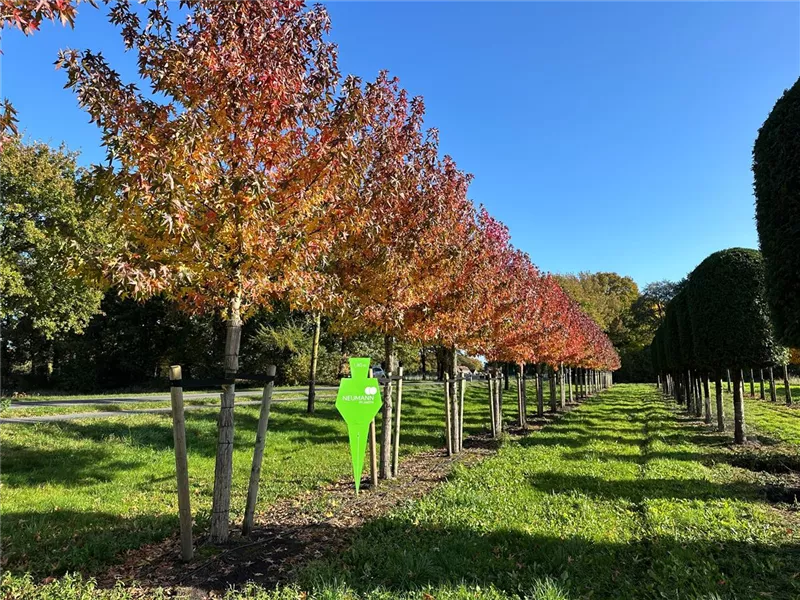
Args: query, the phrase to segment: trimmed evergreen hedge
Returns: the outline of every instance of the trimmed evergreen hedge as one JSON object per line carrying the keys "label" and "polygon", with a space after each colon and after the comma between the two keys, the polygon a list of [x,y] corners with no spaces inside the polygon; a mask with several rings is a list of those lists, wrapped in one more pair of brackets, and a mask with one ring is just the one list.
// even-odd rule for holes
{"label": "trimmed evergreen hedge", "polygon": [[753,150],[753,167],[756,202],[756,218],[761,250],[763,254],[766,270],[766,290],[776,334],[783,345],[800,347],[800,78],[777,102],[759,131]]}

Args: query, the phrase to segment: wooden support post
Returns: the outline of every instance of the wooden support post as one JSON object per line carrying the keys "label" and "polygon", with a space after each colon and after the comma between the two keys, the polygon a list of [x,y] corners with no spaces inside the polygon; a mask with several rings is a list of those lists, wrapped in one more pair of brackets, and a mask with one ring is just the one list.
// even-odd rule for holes
{"label": "wooden support post", "polygon": [[734,440],[736,444],[741,444],[747,441],[744,412],[744,404],[742,395],[743,389],[741,378],[741,369],[735,369],[733,374],[734,394],[733,402],[734,410]]}
{"label": "wooden support post", "polygon": [[463,450],[463,443],[464,435],[463,437],[464,421],[464,404],[466,385],[467,381],[462,375],[461,382],[460,394],[459,407],[459,450]]}
{"label": "wooden support post", "polygon": [[775,386],[774,371],[771,365],[768,370],[769,375],[770,387],[770,399],[773,403],[777,401],[776,387]]}
{"label": "wooden support post", "polygon": [[445,406],[446,426],[446,440],[448,457],[453,455],[454,447],[452,435],[451,410],[450,387],[449,375],[445,371],[444,376]]}
{"label": "wooden support post", "polygon": [[541,363],[537,363],[536,377],[537,391],[537,417],[542,418],[544,414],[543,385],[542,374],[542,367]]}
{"label": "wooden support post", "polygon": [[[374,417],[370,425],[368,445],[369,443],[370,463],[371,488],[375,489],[379,486],[378,467],[378,460],[376,428],[376,422]],[[368,372],[369,378],[373,378],[373,372],[371,367]]]}
{"label": "wooden support post", "polygon": [[170,366],[170,380],[179,384],[171,386],[171,406],[173,425],[173,434],[177,481],[181,546],[181,557],[183,561],[190,561],[193,556],[192,531],[192,519],[190,505],[190,496],[186,442],[183,391],[180,382],[182,378],[182,370],[180,365]]}
{"label": "wooden support post", "polygon": [[401,413],[403,382],[403,368],[401,365],[398,370],[397,394],[397,398],[395,416],[394,446],[393,447],[394,454],[393,459],[392,470],[393,476],[396,477],[399,471],[399,451],[400,435]]}
{"label": "wooden support post", "polygon": [[[257,503],[260,478],[269,420],[274,386],[274,381],[270,381],[265,384],[262,394],[260,412],[257,428],[254,451],[249,483],[242,531],[243,535],[248,536],[252,530],[255,510]],[[274,377],[276,372],[276,365],[268,365],[266,371],[266,375]]]}
{"label": "wooden support post", "polygon": [[392,438],[393,410],[392,387],[392,371],[387,371],[383,394],[382,419],[381,449],[380,454],[380,471],[379,475],[381,479],[392,479]]}
{"label": "wooden support post", "polygon": [[488,380],[489,402],[492,438],[496,438],[498,434],[496,418],[496,406],[494,394],[495,381],[491,373],[488,376]]}
{"label": "wooden support post", "polygon": [[717,429],[720,433],[725,431],[724,411],[723,396],[721,375],[718,370],[715,377],[715,391],[717,415]]}
{"label": "wooden support post", "polygon": [[522,378],[522,369],[520,364],[519,366],[519,370],[517,374],[517,389],[518,411],[518,423],[520,428],[524,427],[524,422],[522,401],[522,387],[523,383]]}
{"label": "wooden support post", "polygon": [[503,391],[504,386],[503,381],[504,376],[501,370],[496,379],[496,392],[495,397],[497,405],[497,424],[499,433],[503,432],[504,425],[503,420]]}
{"label": "wooden support post", "polygon": [[786,405],[791,407],[792,403],[792,398],[790,384],[788,376],[788,365],[784,364],[783,367],[783,375],[785,395]]}

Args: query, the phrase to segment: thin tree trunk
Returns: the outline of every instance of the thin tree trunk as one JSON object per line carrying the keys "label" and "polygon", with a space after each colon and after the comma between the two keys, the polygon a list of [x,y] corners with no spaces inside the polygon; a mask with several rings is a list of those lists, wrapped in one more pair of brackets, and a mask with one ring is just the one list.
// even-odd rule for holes
{"label": "thin tree trunk", "polygon": [[744,410],[744,406],[742,394],[741,375],[741,370],[735,369],[733,374],[734,380],[734,439],[735,443],[740,444],[746,442],[746,436]]}
{"label": "thin tree trunk", "polygon": [[574,400],[573,393],[573,368],[568,366],[567,371],[567,376],[568,392],[569,404],[573,404]]}
{"label": "thin tree trunk", "polygon": [[312,348],[310,366],[307,410],[307,414],[313,414],[315,410],[316,379],[320,339],[321,321],[320,313],[316,313],[314,317],[314,333],[312,343]]}
{"label": "thin tree trunk", "polygon": [[378,458],[376,424],[374,417],[370,424],[369,435],[370,470],[370,476],[371,488],[374,489],[378,487],[379,483]]}
{"label": "thin tree trunk", "polygon": [[552,367],[548,367],[548,379],[550,395],[550,408],[552,412],[557,412],[557,400],[555,386],[554,374],[554,370]]}
{"label": "thin tree trunk", "polygon": [[709,377],[707,373],[703,375],[704,406],[705,414],[705,423],[710,424],[712,420],[711,407],[710,395],[709,382]]}
{"label": "thin tree trunk", "polygon": [[754,377],[754,371],[751,367],[750,372],[750,395],[751,397],[755,397],[755,391],[754,384],[755,386]]}
{"label": "thin tree trunk", "polygon": [[728,369],[726,370],[727,374],[727,392],[730,393],[731,391],[731,378],[730,369]]}
{"label": "thin tree trunk", "polygon": [[725,431],[723,396],[721,375],[718,370],[715,375],[715,393],[717,417],[717,428],[720,433]]}
{"label": "thin tree trunk", "polygon": [[[218,419],[218,443],[216,455],[210,534],[211,543],[226,543],[229,536],[229,522],[234,432],[234,416],[235,382],[223,386],[220,411]],[[225,379],[234,379],[238,371],[238,359],[241,337],[241,298],[237,296],[231,302],[227,321],[224,368]]]}
{"label": "thin tree trunk", "polygon": [[703,403],[702,382],[701,375],[695,370],[695,380],[697,392],[696,417],[701,417],[703,414]]}
{"label": "thin tree trunk", "polygon": [[[261,405],[249,483],[242,532],[244,536],[248,536],[252,529],[255,510],[257,503],[263,457],[265,446],[274,386],[274,380],[265,384],[262,394]],[[266,371],[266,375],[275,377],[276,365],[268,365]]]}
{"label": "thin tree trunk", "polygon": [[563,361],[560,365],[558,373],[558,377],[560,396],[560,407],[564,410],[566,403],[565,376]]}
{"label": "thin tree trunk", "polygon": [[765,400],[765,392],[764,379],[763,368],[761,368],[760,370],[759,368],[760,376],[759,384],[760,388],[760,398],[761,400]]}
{"label": "thin tree trunk", "polygon": [[773,403],[777,401],[776,387],[775,386],[774,371],[771,365],[768,370],[769,375],[770,387],[770,399]]}
{"label": "thin tree trunk", "polygon": [[792,398],[790,384],[788,376],[788,366],[783,364],[783,374],[785,394],[786,406],[792,406]]}
{"label": "thin tree trunk", "polygon": [[422,378],[423,382],[426,378],[427,369],[426,366],[426,357],[425,346],[422,346],[420,352],[420,358]]}

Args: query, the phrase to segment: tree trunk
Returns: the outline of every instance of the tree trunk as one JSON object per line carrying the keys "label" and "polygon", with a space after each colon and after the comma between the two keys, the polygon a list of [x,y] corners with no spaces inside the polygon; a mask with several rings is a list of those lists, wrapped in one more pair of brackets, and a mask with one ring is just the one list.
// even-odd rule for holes
{"label": "tree trunk", "polygon": [[312,348],[310,366],[307,411],[308,414],[313,414],[315,409],[316,376],[319,350],[321,323],[321,318],[320,313],[316,313],[314,320],[314,333],[312,343]]}
{"label": "tree trunk", "polygon": [[382,412],[381,447],[380,456],[380,479],[392,479],[392,467],[391,462],[393,454],[392,449],[393,398],[392,397],[392,375],[394,374],[395,350],[394,337],[390,335],[386,335],[384,339],[385,351],[385,369],[386,383],[384,389]]}
{"label": "tree trunk", "polygon": [[340,357],[339,366],[338,370],[337,377],[340,381],[345,375],[345,366],[348,365],[348,360],[346,349],[346,339],[344,335],[342,335],[340,343]]}
{"label": "tree trunk", "polygon": [[735,369],[733,374],[734,380],[734,439],[735,443],[740,444],[746,442],[746,437],[744,411],[744,406],[741,381],[741,370]]}
{"label": "tree trunk", "polygon": [[755,397],[755,391],[754,384],[755,386],[754,377],[754,371],[751,367],[750,372],[750,395],[751,397]]}
{"label": "tree trunk", "polygon": [[[263,389],[253,457],[245,510],[242,532],[244,536],[248,536],[252,529],[255,510],[257,503],[263,457],[265,447],[274,386],[274,382],[267,382]],[[268,365],[266,371],[266,375],[275,377],[276,369],[275,365]]]}
{"label": "tree trunk", "polygon": [[769,375],[770,387],[770,399],[773,403],[777,401],[777,397],[775,384],[774,373],[773,367],[770,366],[768,370]]}
{"label": "tree trunk", "polygon": [[731,391],[731,380],[730,369],[728,369],[726,370],[727,374],[727,392],[730,393]]}
{"label": "tree trunk", "polygon": [[566,392],[565,387],[564,366],[562,361],[558,373],[558,377],[560,396],[560,407],[564,410],[566,403]]}
{"label": "tree trunk", "polygon": [[717,416],[717,428],[719,432],[725,432],[723,395],[722,388],[722,381],[720,372],[718,370],[715,375],[715,392]]}
{"label": "tree trunk", "polygon": [[785,394],[786,406],[792,406],[792,400],[790,384],[788,376],[788,366],[783,364],[783,374]]}
{"label": "tree trunk", "polygon": [[555,386],[555,373],[553,367],[548,367],[548,379],[550,395],[550,408],[552,412],[557,412],[557,400]]}
{"label": "tree trunk", "polygon": [[765,400],[765,392],[764,379],[763,368],[759,369],[760,375],[760,379],[759,383],[760,389],[760,398],[761,400]]}
{"label": "tree trunk", "polygon": [[709,377],[707,373],[703,375],[704,406],[705,416],[705,423],[710,424],[712,420],[711,409],[710,395],[709,382]]}
{"label": "tree trunk", "polygon": [[702,380],[701,376],[699,372],[695,371],[695,381],[697,392],[696,417],[701,417],[703,414],[703,401],[702,384]]}
{"label": "tree trunk", "polygon": [[[218,419],[218,443],[216,455],[210,535],[210,542],[215,543],[226,543],[229,536],[229,522],[234,432],[234,416],[235,382],[223,386],[220,411]],[[241,337],[241,298],[237,296],[231,301],[227,323],[224,368],[226,379],[233,379],[238,371],[238,359]]]}
{"label": "tree trunk", "polygon": [[453,450],[456,454],[460,451],[461,445],[458,435],[460,430],[460,426],[458,420],[458,410],[459,392],[457,379],[457,370],[456,366],[457,360],[455,347],[452,347],[450,351],[448,365],[451,380],[450,385],[451,415],[453,443]]}
{"label": "tree trunk", "polygon": [[423,345],[420,351],[420,358],[422,378],[423,382],[426,378],[427,370],[426,359],[426,355],[425,348]]}

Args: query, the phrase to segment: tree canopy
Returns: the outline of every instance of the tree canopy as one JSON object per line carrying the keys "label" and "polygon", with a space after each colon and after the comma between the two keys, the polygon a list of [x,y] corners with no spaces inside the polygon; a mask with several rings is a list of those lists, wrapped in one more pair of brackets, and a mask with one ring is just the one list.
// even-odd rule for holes
{"label": "tree canopy", "polygon": [[800,346],[800,77],[792,87],[784,92],[759,131],[753,150],[754,187],[756,199],[756,220],[761,251],[764,256],[766,292],[776,333],[783,344],[790,346]]}

